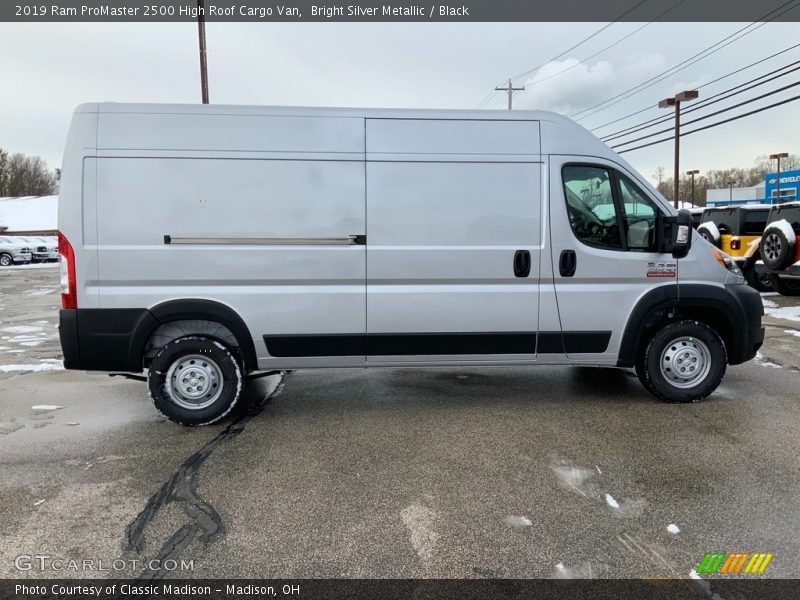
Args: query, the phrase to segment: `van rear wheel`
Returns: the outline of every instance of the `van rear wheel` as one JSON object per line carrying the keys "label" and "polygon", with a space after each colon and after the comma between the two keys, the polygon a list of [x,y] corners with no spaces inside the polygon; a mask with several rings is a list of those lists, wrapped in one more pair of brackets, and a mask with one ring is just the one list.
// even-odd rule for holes
{"label": "van rear wheel", "polygon": [[727,360],[724,344],[717,332],[699,321],[683,320],[669,325],[657,332],[651,339],[644,352],[637,361],[636,370],[644,386],[652,393],[663,401],[677,403],[696,402],[710,395],[718,386],[725,372]]}
{"label": "van rear wheel", "polygon": [[157,409],[172,421],[185,425],[195,426],[212,424],[228,415],[239,400],[243,381],[242,371],[234,354],[222,344],[212,339],[198,336],[189,336],[174,340],[164,345],[154,358],[148,371],[148,384],[151,397]]}

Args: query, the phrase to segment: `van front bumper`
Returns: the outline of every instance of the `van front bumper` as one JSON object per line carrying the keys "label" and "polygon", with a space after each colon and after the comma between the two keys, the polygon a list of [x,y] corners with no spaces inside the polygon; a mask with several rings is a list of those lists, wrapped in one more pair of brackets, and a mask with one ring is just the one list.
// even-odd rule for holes
{"label": "van front bumper", "polygon": [[[726,292],[731,296],[733,301],[729,315],[741,316],[741,320],[734,318],[733,342],[732,347],[728,349],[728,362],[732,365],[740,364],[753,359],[763,343],[765,334],[765,329],[761,323],[761,319],[764,313],[762,300],[759,293],[746,284],[735,284],[725,286]],[[735,310],[733,304],[740,309]]]}

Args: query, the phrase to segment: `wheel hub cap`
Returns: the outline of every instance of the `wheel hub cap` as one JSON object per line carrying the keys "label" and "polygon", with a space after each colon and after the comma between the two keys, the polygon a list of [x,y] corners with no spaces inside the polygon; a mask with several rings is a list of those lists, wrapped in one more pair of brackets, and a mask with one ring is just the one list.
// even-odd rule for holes
{"label": "wheel hub cap", "polygon": [[764,247],[764,251],[766,258],[772,261],[777,259],[781,250],[781,239],[774,233],[769,235],[765,238]]}
{"label": "wheel hub cap", "polygon": [[170,367],[167,373],[166,382],[167,391],[171,399],[180,406],[194,410],[205,408],[215,402],[222,392],[222,374],[218,364],[206,356],[196,355],[190,355],[176,360]]}
{"label": "wheel hub cap", "polygon": [[662,353],[660,363],[661,373],[668,382],[677,388],[688,388],[697,385],[707,377],[711,366],[711,356],[707,346],[701,341],[696,338],[688,337],[682,337],[670,342]]}

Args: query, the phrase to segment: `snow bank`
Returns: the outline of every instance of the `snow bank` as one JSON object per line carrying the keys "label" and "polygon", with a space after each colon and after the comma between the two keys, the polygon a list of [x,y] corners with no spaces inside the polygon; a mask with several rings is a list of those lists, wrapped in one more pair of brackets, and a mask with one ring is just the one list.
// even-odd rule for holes
{"label": "snow bank", "polygon": [[20,231],[43,230],[57,230],[58,196],[53,194],[52,196],[0,198],[0,226],[6,226],[9,232]]}

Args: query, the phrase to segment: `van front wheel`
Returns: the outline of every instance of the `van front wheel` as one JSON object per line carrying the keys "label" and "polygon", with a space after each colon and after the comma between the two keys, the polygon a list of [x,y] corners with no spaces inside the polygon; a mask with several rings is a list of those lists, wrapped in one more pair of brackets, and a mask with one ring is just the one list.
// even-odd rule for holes
{"label": "van front wheel", "polygon": [[148,384],[151,397],[157,409],[172,421],[185,425],[195,426],[212,424],[229,414],[238,401],[242,388],[243,376],[237,360],[228,348],[213,339],[197,336],[189,336],[174,340],[163,346],[151,363],[148,373]]}
{"label": "van front wheel", "polygon": [[684,320],[666,326],[653,336],[637,362],[636,371],[645,387],[663,401],[679,403],[696,402],[710,395],[718,386],[725,372],[727,360],[724,343],[717,333],[705,324],[691,320]]}

